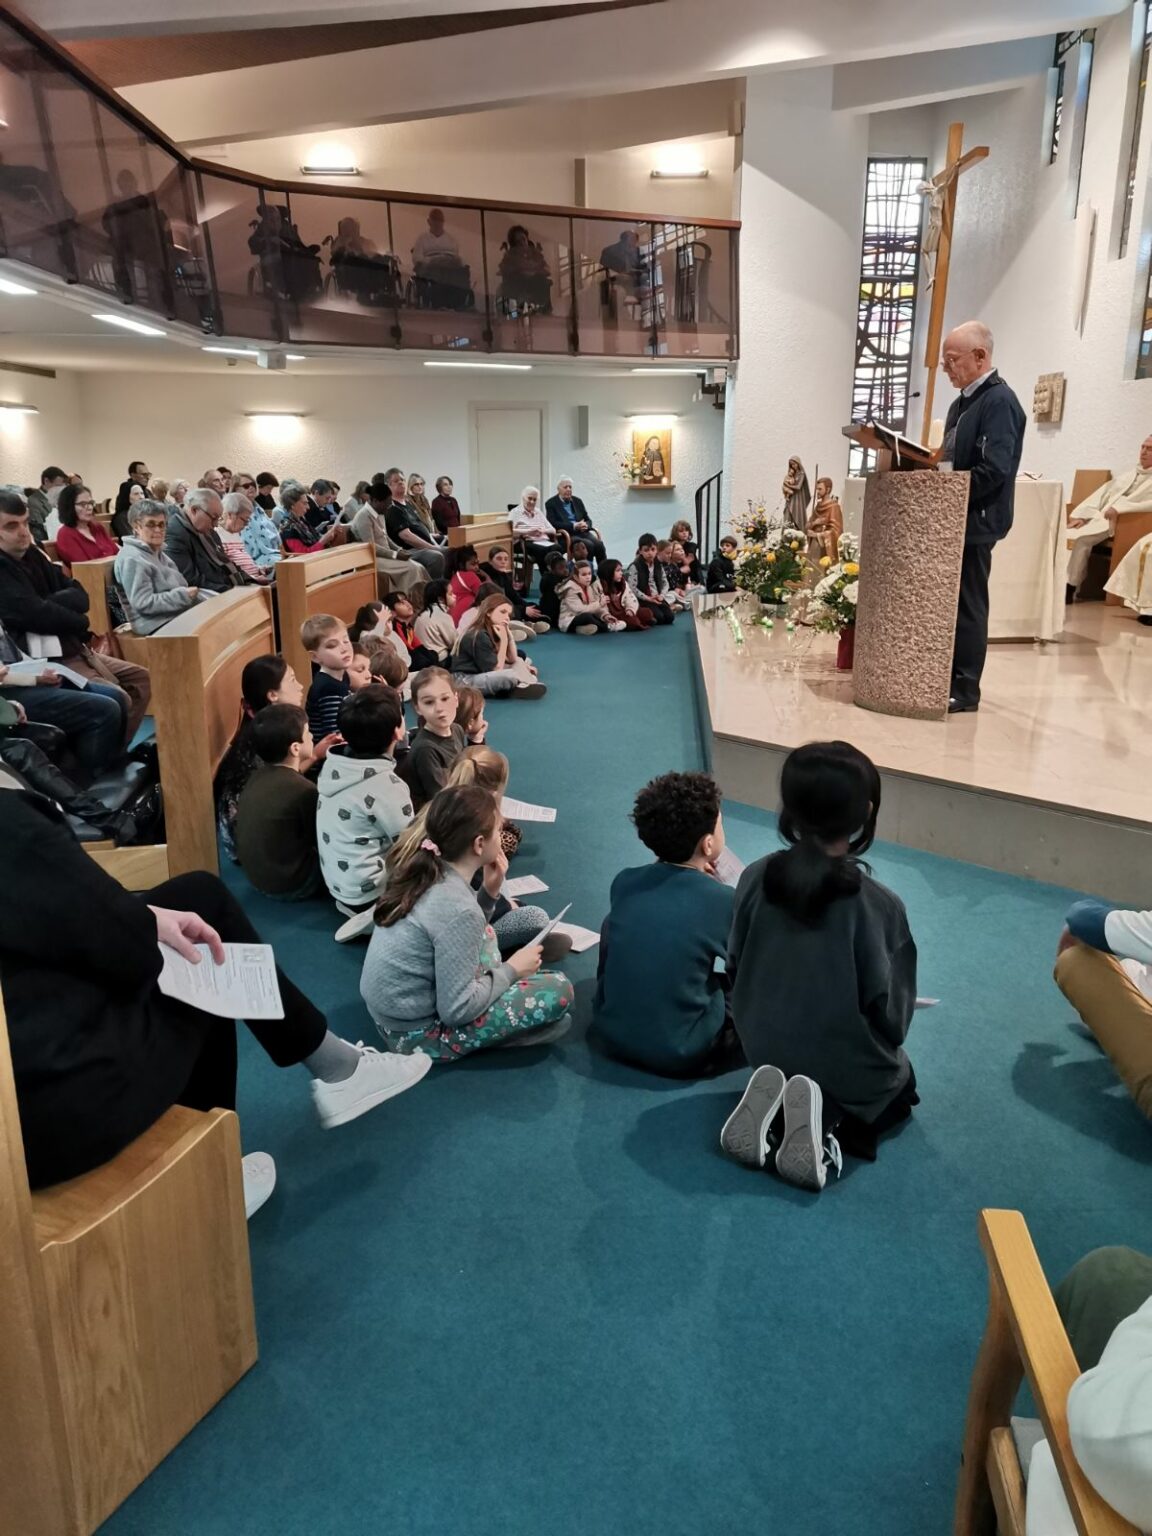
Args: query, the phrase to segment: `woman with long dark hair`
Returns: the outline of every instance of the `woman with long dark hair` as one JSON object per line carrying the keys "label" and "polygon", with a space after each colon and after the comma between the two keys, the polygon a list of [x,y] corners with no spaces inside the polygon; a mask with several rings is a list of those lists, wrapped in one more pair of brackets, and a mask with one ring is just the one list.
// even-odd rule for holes
{"label": "woman with long dark hair", "polygon": [[[775,1170],[790,1183],[818,1192],[823,1186],[829,1161],[839,1166],[840,1151],[874,1161],[879,1133],[907,1119],[918,1099],[915,1076],[903,1046],[915,1007],[917,954],[902,900],[873,879],[862,858],[873,843],[881,799],[881,777],[871,759],[844,741],[805,744],[788,755],[781,774],[779,832],[787,847],[747,867],[737,889],[728,960],[734,1023],[754,1075],[740,1104],[725,1126],[721,1143],[741,1160],[763,1168],[774,1149]],[[782,1130],[773,1124],[783,1111]]]}

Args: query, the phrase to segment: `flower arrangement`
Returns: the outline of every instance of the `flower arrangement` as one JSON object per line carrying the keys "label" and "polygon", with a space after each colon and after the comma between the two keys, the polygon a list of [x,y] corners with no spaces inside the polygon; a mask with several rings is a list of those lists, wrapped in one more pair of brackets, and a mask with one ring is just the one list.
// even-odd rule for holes
{"label": "flower arrangement", "polygon": [[839,634],[855,623],[859,589],[859,542],[852,533],[842,533],[837,546],[838,560],[833,564],[826,555],[818,563],[825,573],[815,586],[807,615],[808,622],[816,629],[823,632]]}
{"label": "flower arrangement", "polygon": [[634,454],[617,451],[612,455],[623,480],[628,483],[639,481],[641,473],[641,461]]}
{"label": "flower arrangement", "polygon": [[732,518],[732,526],[741,544],[765,544],[769,537],[769,523],[765,503],[761,500],[755,504],[749,499],[747,513]]}
{"label": "flower arrangement", "polygon": [[765,528],[760,539],[748,540],[735,557],[735,580],[739,588],[755,595],[762,603],[783,603],[802,586],[808,569],[804,538],[796,530],[787,528],[769,530]]}

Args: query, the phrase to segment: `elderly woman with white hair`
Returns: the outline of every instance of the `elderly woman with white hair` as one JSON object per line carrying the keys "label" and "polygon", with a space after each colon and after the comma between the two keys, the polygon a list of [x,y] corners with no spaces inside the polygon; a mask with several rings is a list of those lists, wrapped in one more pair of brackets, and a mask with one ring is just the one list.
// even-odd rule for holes
{"label": "elderly woman with white hair", "polygon": [[139,635],[153,635],[172,619],[212,595],[188,584],[176,564],[164,551],[168,511],[162,502],[146,499],[133,504],[129,512],[131,532],[123,541],[114,563],[113,573],[134,632]]}
{"label": "elderly woman with white hair", "polygon": [[540,500],[540,489],[534,486],[526,486],[521,494],[520,505],[512,514],[513,533],[516,538],[523,540],[531,558],[536,561],[543,573],[547,560],[554,554],[560,552],[556,531],[549,521]]}
{"label": "elderly woman with white hair", "polygon": [[249,550],[244,536],[253,514],[253,507],[247,496],[240,491],[227,493],[222,499],[222,520],[216,532],[230,561],[253,582],[267,585],[274,577],[274,572],[269,568],[256,562]]}

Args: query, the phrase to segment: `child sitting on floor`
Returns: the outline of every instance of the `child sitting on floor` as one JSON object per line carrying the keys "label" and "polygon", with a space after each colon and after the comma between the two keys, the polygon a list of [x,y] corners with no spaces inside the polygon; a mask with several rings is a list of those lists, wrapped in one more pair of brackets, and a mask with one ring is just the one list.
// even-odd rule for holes
{"label": "child sitting on floor", "polygon": [[301,627],[301,643],[318,669],[309,688],[306,706],[310,730],[314,739],[319,740],[336,730],[336,720],[341,703],[350,690],[347,669],[353,658],[353,647],[345,623],[332,615],[322,614],[309,617]]}
{"label": "child sitting on floor", "polygon": [[251,741],[261,764],[240,794],[236,820],[236,845],[240,864],[251,883],[264,894],[287,900],[305,899],[323,890],[317,850],[317,787],[303,772],[311,764],[313,743],[304,709],[297,705],[275,704],[261,709],[253,719]]}
{"label": "child sitting on floor", "polygon": [[441,578],[427,582],[424,590],[422,610],[416,615],[414,626],[416,638],[442,664],[449,658],[457,639],[457,630],[447,602],[448,583]]}
{"label": "child sitting on floor", "polygon": [[557,588],[560,601],[560,630],[565,633],[592,634],[607,632],[621,632],[627,627],[624,621],[612,618],[609,612],[606,597],[594,576],[593,568],[587,560],[580,560],[574,564],[572,577]]}
{"label": "child sitting on floor", "polygon": [[440,666],[424,668],[412,680],[413,702],[420,724],[412,739],[405,772],[417,810],[428,803],[445,784],[452,764],[467,744],[466,732],[456,723],[457,697],[451,674]]}
{"label": "child sitting on floor", "polygon": [[349,695],[340,706],[338,721],[344,745],[331,748],[320,774],[317,828],[321,870],[329,892],[342,909],[355,912],[373,904],[383,883],[385,854],[413,818],[412,794],[396,773],[394,753],[405,732],[401,702],[396,692],[377,683]]}
{"label": "child sitting on floor", "polygon": [[484,711],[485,703],[484,695],[478,690],[466,685],[461,685],[456,688],[457,703],[456,714],[456,723],[463,728],[469,745],[482,745],[486,739],[488,724]]}
{"label": "child sitting on floor", "polygon": [[692,1076],[727,1070],[744,1062],[731,1023],[727,1020],[724,966],[735,893],[715,877],[714,865],[725,847],[719,787],[709,775],[698,773],[668,773],[651,781],[638,795],[631,815],[640,839],[656,856],[657,862],[622,871],[611,884],[609,913],[602,926],[592,1027],[610,1053],[651,1072],[669,1076]]}
{"label": "child sitting on floor", "polygon": [[666,568],[657,557],[657,540],[652,533],[643,533],[640,537],[635,558],[626,571],[626,578],[641,607],[650,613],[656,624],[670,624],[681,607],[676,594],[669,584]]}
{"label": "child sitting on floor", "polygon": [[362,641],[355,641],[352,646],[353,655],[346,670],[350,691],[356,692],[372,683],[371,662],[372,648]]}
{"label": "child sitting on floor", "polygon": [[554,630],[559,627],[560,607],[559,587],[570,579],[569,561],[562,553],[557,552],[547,558],[540,580],[540,594],[539,607],[546,620]]}
{"label": "child sitting on floor", "polygon": [[415,630],[415,609],[412,599],[406,594],[396,591],[387,593],[383,601],[390,614],[393,633],[405,647],[408,653],[409,668],[413,671],[438,664],[434,653],[422,645]]}
{"label": "child sitting on floor", "polygon": [[709,563],[706,578],[706,590],[710,593],[727,593],[736,591],[734,558],[738,548],[738,541],[731,535],[726,535],[720,541],[719,550]]}
{"label": "child sitting on floor", "polygon": [[917,954],[902,901],[871,877],[860,856],[872,845],[881,798],[881,781],[873,762],[848,743],[812,742],[789,753],[781,771],[779,832],[788,847],[747,867],[737,889],[728,956],[734,1023],[754,1075],[721,1137],[724,1150],[753,1167],[771,1164],[786,1182],[817,1192],[823,1188],[829,1162],[839,1169],[841,1152],[874,1161],[879,1134],[907,1119],[918,1100],[915,1075],[903,1047],[915,1006]]}
{"label": "child sitting on floor", "polygon": [[403,1054],[421,1051],[440,1062],[456,1060],[478,1049],[508,1042],[533,1046],[559,1037],[570,1025],[574,994],[571,984],[561,973],[540,972],[541,946],[529,944],[504,961],[470,885],[475,873],[491,862],[499,849],[500,813],[491,794],[475,785],[442,789],[428,808],[424,835],[415,848],[393,849],[361,978],[361,994],[389,1050]]}
{"label": "child sitting on floor", "polygon": [[636,595],[629,586],[625,577],[622,563],[614,559],[606,559],[599,564],[598,577],[601,588],[604,593],[608,611],[611,618],[622,623],[627,631],[641,631],[654,625],[655,619],[648,609],[641,606]]}
{"label": "child sitting on floor", "polygon": [[477,593],[484,581],[478,570],[479,563],[476,550],[470,543],[448,550],[445,575],[448,582],[448,607],[454,622],[458,627],[462,618],[475,604]]}

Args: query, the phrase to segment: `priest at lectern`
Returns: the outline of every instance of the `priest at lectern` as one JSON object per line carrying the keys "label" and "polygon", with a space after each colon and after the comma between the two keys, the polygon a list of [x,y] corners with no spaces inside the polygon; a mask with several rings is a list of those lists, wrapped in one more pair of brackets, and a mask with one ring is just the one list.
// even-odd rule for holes
{"label": "priest at lectern", "polygon": [[970,485],[948,713],[972,712],[979,708],[981,679],[987,651],[989,603],[988,589],[993,547],[1012,527],[1015,480],[1021,457],[1026,416],[1017,398],[992,365],[993,336],[984,324],[972,320],[957,327],[945,337],[942,348],[942,369],[960,393],[948,410],[939,467],[970,471]]}

